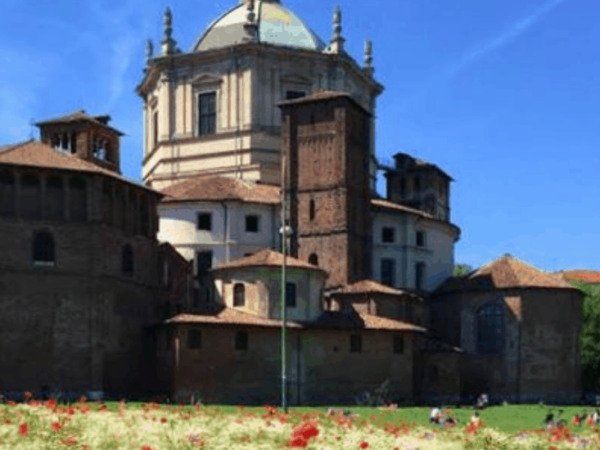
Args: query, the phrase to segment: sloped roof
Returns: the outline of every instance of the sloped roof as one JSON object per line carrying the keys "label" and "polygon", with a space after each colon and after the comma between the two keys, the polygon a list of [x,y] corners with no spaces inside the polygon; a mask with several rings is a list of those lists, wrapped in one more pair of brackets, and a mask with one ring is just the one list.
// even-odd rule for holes
{"label": "sloped roof", "polygon": [[227,177],[219,176],[212,177],[197,177],[174,184],[166,188],[162,191],[165,195],[163,202],[168,203],[190,201],[215,201],[234,200],[248,203],[271,204],[280,204],[280,190],[278,186],[269,185]]}
{"label": "sloped roof", "polygon": [[314,101],[326,100],[340,98],[347,98],[362,109],[366,111],[365,109],[350,93],[341,91],[320,90],[305,96],[294,99],[282,101],[278,103],[278,106],[284,106],[288,105],[297,104],[308,103]]}
{"label": "sloped roof", "polygon": [[[225,308],[214,313],[196,314],[180,314],[164,321],[165,324],[175,323],[198,324],[203,323],[207,324],[236,325],[249,325],[267,327],[282,327],[282,321],[262,317],[244,312],[231,308]],[[302,328],[300,324],[287,320],[286,323],[287,327],[294,328]]]}
{"label": "sloped roof", "polygon": [[[280,268],[283,263],[283,254],[269,249],[263,249],[251,255],[233,260],[228,263],[222,264],[212,270],[215,271],[248,267],[262,266],[263,267],[275,267]],[[286,267],[312,270],[326,272],[324,269],[304,261],[288,256],[286,257]]]}
{"label": "sloped roof", "polygon": [[125,135],[122,132],[106,124],[110,120],[110,116],[98,116],[94,117],[89,115],[85,113],[85,110],[79,110],[74,112],[57,117],[49,119],[44,120],[35,124],[36,126],[40,127],[46,125],[52,124],[71,123],[85,121],[90,122],[113,131],[121,136]]}
{"label": "sloped roof", "polygon": [[78,171],[105,175],[132,184],[156,194],[160,193],[137,181],[130,179],[110,170],[105,169],[90,162],[73,155],[65,154],[55,149],[44,143],[32,140],[21,144],[16,145],[0,151],[0,164],[8,164],[32,167],[45,168]]}
{"label": "sloped roof", "polygon": [[553,273],[543,271],[511,255],[507,254],[482,266],[478,269],[463,277],[452,277],[445,281],[436,292],[445,292],[459,290],[486,290],[516,288],[542,288],[573,289],[575,288],[561,276]]}
{"label": "sloped roof", "polygon": [[[325,47],[324,42],[300,19],[290,10],[277,1],[271,0],[259,0],[254,3],[255,22],[258,28],[258,41],[270,44],[316,51],[322,51]],[[247,6],[244,2],[237,5],[213,22],[202,34],[194,46],[193,51],[204,51],[236,45],[244,42],[248,35],[243,27],[247,22]]]}
{"label": "sloped roof", "polygon": [[338,291],[332,293],[352,294],[375,293],[379,293],[395,295],[400,295],[409,294],[408,292],[396,289],[373,280],[362,280],[349,285],[346,285]]}
{"label": "sloped roof", "polygon": [[333,311],[324,311],[316,321],[302,323],[307,328],[325,328],[348,329],[380,330],[399,331],[407,331],[426,332],[426,329],[411,323],[368,314],[360,314],[355,312]]}
{"label": "sloped roof", "polygon": [[566,281],[576,281],[588,284],[600,284],[600,271],[590,270],[580,270],[568,270],[555,273],[562,276]]}
{"label": "sloped roof", "polygon": [[398,211],[420,216],[424,218],[436,220],[432,215],[419,210],[402,205],[384,199],[374,198],[371,201],[372,206],[378,207],[384,209]]}

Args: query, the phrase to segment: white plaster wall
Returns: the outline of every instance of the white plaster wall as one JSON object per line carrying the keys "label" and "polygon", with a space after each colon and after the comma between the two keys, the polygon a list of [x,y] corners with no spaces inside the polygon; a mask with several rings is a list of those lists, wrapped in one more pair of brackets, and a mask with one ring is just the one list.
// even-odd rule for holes
{"label": "white plaster wall", "polygon": [[[418,223],[416,215],[379,212],[373,217],[373,257],[372,266],[374,279],[381,280],[381,258],[392,258],[396,260],[396,288],[415,289],[416,280],[415,265],[419,262],[425,262],[425,276],[424,287],[425,291],[431,291],[438,287],[452,272],[453,262],[453,251],[454,245],[449,226],[441,222],[425,221]],[[382,243],[382,227],[391,227],[395,229],[395,243]],[[416,247],[416,234],[417,230],[425,231],[425,247]]]}

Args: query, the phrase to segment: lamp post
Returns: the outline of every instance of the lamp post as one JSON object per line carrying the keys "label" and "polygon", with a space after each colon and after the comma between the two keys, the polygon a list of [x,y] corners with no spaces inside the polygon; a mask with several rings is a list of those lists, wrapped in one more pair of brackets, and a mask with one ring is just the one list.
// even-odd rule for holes
{"label": "lamp post", "polygon": [[282,155],[281,193],[282,197],[281,220],[281,227],[280,231],[281,237],[283,258],[281,276],[281,315],[282,319],[281,342],[281,369],[282,395],[281,400],[284,413],[288,412],[287,397],[287,380],[286,371],[287,367],[286,352],[286,328],[287,324],[286,293],[286,270],[287,248],[287,240],[291,233],[291,228],[287,225],[286,216],[286,160],[285,155]]}

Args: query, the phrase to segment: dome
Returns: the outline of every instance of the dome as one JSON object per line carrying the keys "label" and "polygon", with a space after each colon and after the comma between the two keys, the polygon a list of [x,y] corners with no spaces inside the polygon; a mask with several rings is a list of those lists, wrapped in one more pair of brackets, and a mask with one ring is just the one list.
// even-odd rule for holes
{"label": "dome", "polygon": [[[322,40],[300,19],[291,11],[275,0],[257,0],[254,5],[258,30],[258,38],[259,42],[318,51],[322,51],[326,46]],[[247,8],[246,3],[242,2],[212,23],[195,44],[193,50],[194,52],[216,49],[242,43],[247,36],[244,26],[247,20]]]}

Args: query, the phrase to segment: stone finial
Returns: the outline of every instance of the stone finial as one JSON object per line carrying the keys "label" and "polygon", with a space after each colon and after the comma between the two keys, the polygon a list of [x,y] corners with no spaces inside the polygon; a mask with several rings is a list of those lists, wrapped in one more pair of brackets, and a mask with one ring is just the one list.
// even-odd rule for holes
{"label": "stone finial", "polygon": [[146,57],[147,63],[153,57],[154,51],[154,47],[153,43],[151,39],[148,39],[146,43]]}
{"label": "stone finial", "polygon": [[372,42],[369,38],[365,41],[364,54],[364,70],[367,75],[371,77],[373,75],[374,69],[372,65],[373,60],[372,51]]}
{"label": "stone finial", "polygon": [[333,16],[333,35],[329,49],[331,53],[341,53],[344,51],[343,46],[345,40],[342,36],[342,14],[340,6],[336,5]]}
{"label": "stone finial", "polygon": [[175,51],[176,42],[172,38],[172,15],[171,11],[169,7],[167,7],[164,14],[164,36],[162,42],[162,52],[163,56],[168,55],[172,55]]}
{"label": "stone finial", "polygon": [[246,41],[257,41],[258,28],[256,22],[256,15],[254,11],[255,7],[255,0],[247,0],[247,14],[246,16],[247,20],[245,24],[244,23],[244,28],[247,34]]}

